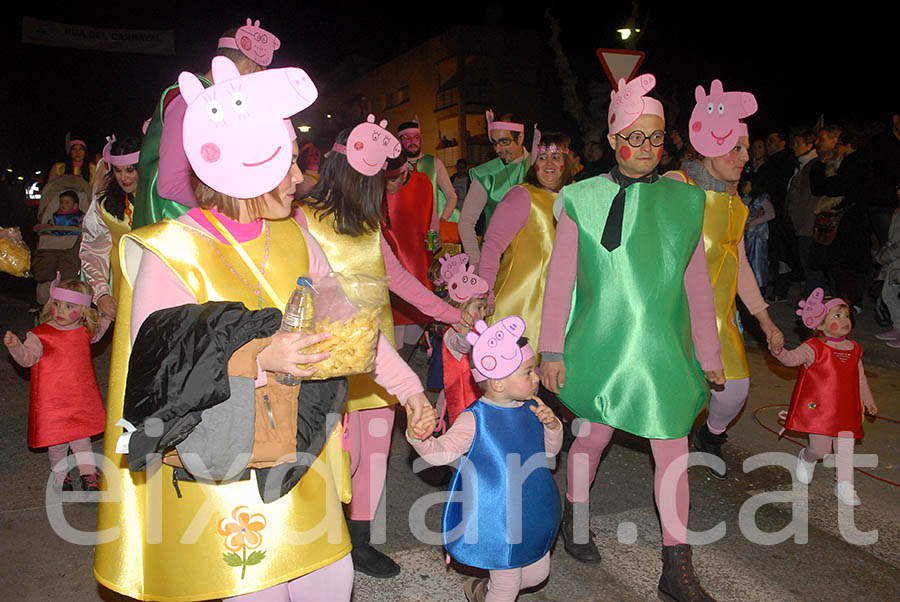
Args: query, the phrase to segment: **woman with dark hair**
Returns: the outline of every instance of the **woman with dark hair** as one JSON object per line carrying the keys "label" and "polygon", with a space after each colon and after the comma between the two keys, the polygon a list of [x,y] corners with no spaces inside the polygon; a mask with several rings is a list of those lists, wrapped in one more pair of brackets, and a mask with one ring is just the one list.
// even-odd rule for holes
{"label": "woman with dark hair", "polygon": [[96,193],[83,221],[83,232],[80,250],[81,267],[86,280],[93,290],[93,300],[99,310],[104,329],[116,317],[116,295],[120,273],[117,249],[122,235],[131,231],[134,196],[138,180],[138,165],[141,143],[140,139],[132,136],[119,141],[112,135],[103,150],[104,162],[108,170],[104,176],[105,186]]}
{"label": "woman with dark hair", "polygon": [[[360,174],[346,155],[355,151],[347,146],[350,129],[339,132],[331,152],[324,159],[317,184],[294,212],[294,218],[311,233],[322,248],[335,271],[390,277],[390,290],[425,314],[445,323],[457,323],[463,318],[460,311],[441,300],[402,267],[381,232],[382,208],[385,192],[385,180],[381,169],[373,175]],[[369,545],[370,524],[381,498],[386,476],[395,400],[368,376],[360,375],[349,379],[350,389],[346,406],[351,465],[353,497],[347,509],[348,526],[353,544],[354,568],[373,577],[387,578],[399,574],[399,565]],[[394,328],[389,302],[381,316],[381,331],[393,344]],[[377,135],[393,136],[383,128]]]}
{"label": "woman with dark hair", "polygon": [[78,137],[73,137],[70,132],[66,134],[66,160],[55,164],[51,167],[48,177],[48,183],[58,176],[69,174],[82,176],[87,182],[93,182],[96,166],[87,159],[86,142],[82,139]]}
{"label": "woman with dark hair", "polygon": [[[555,234],[554,202],[561,188],[573,180],[573,166],[569,151],[570,139],[566,133],[543,133],[536,129],[531,154],[533,162],[525,175],[523,184],[515,186],[506,193],[494,213],[499,219],[492,218],[484,238],[479,273],[492,289],[491,298],[494,304],[494,314],[500,318],[519,314],[534,332],[539,332],[544,287]],[[536,349],[537,337],[531,345]]]}

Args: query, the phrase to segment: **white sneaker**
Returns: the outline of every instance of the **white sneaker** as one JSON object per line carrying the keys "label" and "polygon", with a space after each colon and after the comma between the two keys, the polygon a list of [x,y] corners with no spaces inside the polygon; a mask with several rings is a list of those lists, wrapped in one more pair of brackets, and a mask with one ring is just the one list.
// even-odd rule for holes
{"label": "white sneaker", "polygon": [[810,484],[813,478],[815,467],[818,462],[808,462],[803,457],[803,450],[801,450],[797,457],[796,476],[799,481],[804,484]]}
{"label": "white sneaker", "polygon": [[836,484],[835,489],[835,495],[841,503],[851,506],[858,506],[862,504],[856,492],[852,482],[846,481],[841,481]]}

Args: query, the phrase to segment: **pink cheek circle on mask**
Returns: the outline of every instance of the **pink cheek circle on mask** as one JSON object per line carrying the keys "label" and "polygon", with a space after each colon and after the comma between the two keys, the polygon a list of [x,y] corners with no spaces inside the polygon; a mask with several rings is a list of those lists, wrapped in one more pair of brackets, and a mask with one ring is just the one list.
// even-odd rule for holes
{"label": "pink cheek circle on mask", "polygon": [[693,123],[691,127],[693,131],[698,132],[702,129],[702,122],[698,120]]}
{"label": "pink cheek circle on mask", "polygon": [[212,143],[206,143],[201,146],[200,153],[203,160],[208,163],[213,163],[218,161],[221,155],[220,147]]}
{"label": "pink cheek circle on mask", "polygon": [[487,355],[483,356],[480,362],[482,367],[487,371],[491,371],[497,368],[497,361],[495,357],[491,355]]}

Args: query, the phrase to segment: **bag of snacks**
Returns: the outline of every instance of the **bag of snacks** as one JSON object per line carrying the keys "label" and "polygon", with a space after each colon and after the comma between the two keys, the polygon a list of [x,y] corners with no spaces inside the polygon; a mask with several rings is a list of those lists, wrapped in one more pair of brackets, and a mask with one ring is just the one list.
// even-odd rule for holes
{"label": "bag of snacks", "polygon": [[31,257],[29,247],[23,242],[21,234],[18,228],[2,228],[0,231],[0,270],[19,277],[30,277],[30,267]]}
{"label": "bag of snacks", "polygon": [[371,372],[374,368],[376,350],[382,314],[389,305],[388,278],[357,274],[348,274],[334,272],[324,275],[313,275],[313,303],[314,309],[313,332],[330,332],[332,336],[328,339],[304,349],[304,353],[330,352],[330,357],[314,364],[318,371],[307,379],[318,380]]}

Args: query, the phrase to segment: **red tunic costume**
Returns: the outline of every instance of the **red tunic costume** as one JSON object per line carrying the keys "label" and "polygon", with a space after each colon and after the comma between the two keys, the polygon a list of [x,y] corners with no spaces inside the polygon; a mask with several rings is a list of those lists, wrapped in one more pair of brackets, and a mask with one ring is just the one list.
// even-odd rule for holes
{"label": "red tunic costume", "polygon": [[465,354],[458,361],[445,344],[441,344],[442,354],[443,376],[447,413],[448,427],[452,426],[460,414],[472,403],[480,398],[483,394],[474,379],[469,362],[469,354]]}
{"label": "red tunic costume", "polygon": [[30,447],[37,448],[66,443],[103,432],[105,425],[105,412],[91,358],[90,347],[90,336],[84,327],[71,330],[61,330],[45,322],[31,331],[40,339],[43,350],[40,360],[31,367],[31,383],[27,442]]}
{"label": "red tunic costume", "polygon": [[[408,179],[396,194],[386,194],[386,212],[390,220],[390,227],[385,223],[382,227],[382,234],[403,267],[430,290],[431,284],[428,279],[428,271],[433,259],[432,253],[427,250],[426,236],[431,224],[433,209],[433,187],[430,179],[424,174],[410,171]],[[391,293],[391,302],[394,321],[395,325],[425,324],[432,322],[431,318],[421,313],[415,307]]]}
{"label": "red tunic costume", "polygon": [[862,411],[859,364],[862,354],[861,346],[855,343],[852,350],[844,350],[832,348],[816,337],[804,342],[815,351],[815,359],[809,367],[801,367],[791,400],[786,422],[786,428],[800,432],[818,434],[836,437],[842,431],[850,431],[856,439],[863,436],[861,423]]}

